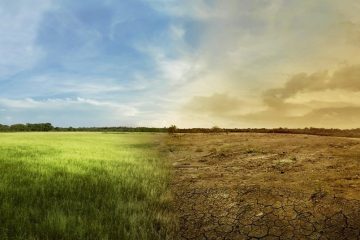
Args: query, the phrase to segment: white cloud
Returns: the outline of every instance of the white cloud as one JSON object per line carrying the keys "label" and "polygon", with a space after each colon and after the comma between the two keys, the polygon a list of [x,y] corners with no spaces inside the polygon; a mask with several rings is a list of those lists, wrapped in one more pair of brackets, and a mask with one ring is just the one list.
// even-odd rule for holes
{"label": "white cloud", "polygon": [[[140,51],[150,56],[155,64],[157,68],[159,74],[157,77],[162,83],[171,87],[181,86],[182,85],[191,83],[199,73],[203,71],[204,66],[200,59],[198,59],[196,55],[193,55],[185,50],[184,48],[180,49],[176,57],[171,56],[170,58],[167,53],[168,49],[165,49],[160,46],[148,45],[138,45],[137,48]],[[177,33],[179,38],[182,33]],[[169,31],[174,31],[174,29],[170,29]],[[177,31],[182,31],[178,29]],[[179,48],[181,46],[177,45]]]}
{"label": "white cloud", "polygon": [[120,104],[115,102],[105,101],[98,101],[100,100],[81,98],[79,97],[74,99],[70,98],[62,99],[55,99],[35,100],[31,98],[19,99],[14,99],[0,98],[0,106],[7,109],[14,109],[18,110],[25,109],[62,109],[68,107],[84,105],[88,105],[96,107],[101,107],[110,109],[122,114],[125,116],[135,116],[138,112],[137,108],[132,107],[128,104]]}
{"label": "white cloud", "polygon": [[9,88],[7,92],[3,93],[3,96],[11,97],[15,95],[17,98],[38,97],[43,97],[43,98],[55,96],[60,97],[66,96],[73,97],[78,96],[88,98],[99,98],[106,99],[133,91],[144,91],[151,87],[151,82],[143,76],[139,74],[133,74],[135,75],[132,80],[118,78],[116,77],[106,77],[76,74],[56,73],[50,74],[40,74],[19,79],[15,79],[11,82],[12,86],[18,86],[20,87]]}
{"label": "white cloud", "polygon": [[80,98],[53,99],[37,100],[31,98],[21,99],[14,99],[0,98],[0,109],[3,109],[6,114],[2,115],[0,113],[0,122],[11,124],[18,122],[50,122],[60,126],[105,126],[112,125],[116,126],[121,125],[127,125],[133,123],[140,113],[138,109],[130,104],[120,103],[108,101],[102,101],[94,99]]}
{"label": "white cloud", "polygon": [[147,1],[153,7],[157,10],[164,13],[172,16],[181,17],[187,17],[201,19],[205,19],[209,18],[212,14],[212,12],[209,7],[204,0],[186,0],[182,1],[166,0],[144,0]]}
{"label": "white cloud", "polygon": [[182,41],[184,36],[186,32],[186,31],[183,26],[179,25],[174,25],[174,24],[170,26],[170,33],[174,40],[177,41],[179,40]]}
{"label": "white cloud", "polygon": [[43,53],[39,47],[35,43],[36,40],[37,28],[44,13],[51,7],[50,0],[37,0],[31,1],[22,0],[18,1],[0,1],[0,31],[1,35],[0,40],[0,66],[0,77],[6,77],[10,75],[32,67],[41,57]]}

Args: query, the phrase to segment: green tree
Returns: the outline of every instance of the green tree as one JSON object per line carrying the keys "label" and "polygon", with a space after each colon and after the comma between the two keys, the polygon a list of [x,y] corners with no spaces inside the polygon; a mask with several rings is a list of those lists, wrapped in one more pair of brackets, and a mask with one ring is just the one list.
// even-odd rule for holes
{"label": "green tree", "polygon": [[168,129],[168,133],[171,134],[175,134],[177,132],[177,128],[176,125],[171,125]]}
{"label": "green tree", "polygon": [[213,126],[211,129],[211,132],[216,133],[218,133],[222,131],[222,129],[221,128],[217,126]]}

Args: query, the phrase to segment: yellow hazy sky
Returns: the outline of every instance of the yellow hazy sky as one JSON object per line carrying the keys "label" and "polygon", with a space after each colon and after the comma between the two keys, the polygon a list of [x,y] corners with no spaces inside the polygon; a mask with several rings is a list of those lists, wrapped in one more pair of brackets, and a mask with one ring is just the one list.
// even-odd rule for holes
{"label": "yellow hazy sky", "polygon": [[178,114],[178,124],[188,126],[208,126],[217,125],[227,127],[305,127],[309,126],[320,127],[355,128],[360,126],[360,2],[347,0],[343,1],[284,1],[280,0],[268,1],[212,1],[211,7],[201,2],[190,14],[186,10],[186,4],[183,10],[177,9],[180,14],[188,14],[199,21],[206,22],[206,29],[201,37],[199,49],[195,54],[189,53],[190,66],[198,66],[191,82],[178,91],[179,96],[186,96]]}

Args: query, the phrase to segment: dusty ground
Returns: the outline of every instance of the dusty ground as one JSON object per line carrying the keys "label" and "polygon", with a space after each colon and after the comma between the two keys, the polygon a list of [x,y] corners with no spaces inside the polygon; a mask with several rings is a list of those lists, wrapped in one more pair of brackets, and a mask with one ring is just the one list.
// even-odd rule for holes
{"label": "dusty ground", "polygon": [[239,134],[190,134],[169,136],[165,146],[170,156],[174,171],[172,187],[175,196],[174,203],[179,219],[178,239],[360,239],[360,139],[296,135],[237,133]]}

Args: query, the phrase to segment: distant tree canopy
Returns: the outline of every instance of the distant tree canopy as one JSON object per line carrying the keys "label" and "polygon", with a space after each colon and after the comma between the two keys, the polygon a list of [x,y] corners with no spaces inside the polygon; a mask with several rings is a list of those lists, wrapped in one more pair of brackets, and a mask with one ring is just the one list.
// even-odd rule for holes
{"label": "distant tree canopy", "polygon": [[32,131],[45,132],[53,130],[54,128],[51,123],[40,123],[32,124],[29,123],[25,124],[14,124],[9,126],[0,124],[0,131],[3,132],[27,132]]}
{"label": "distant tree canopy", "polygon": [[1,132],[8,131],[9,130],[9,126],[1,124],[0,125],[0,130]]}
{"label": "distant tree canopy", "polygon": [[221,128],[217,126],[213,126],[211,129],[211,132],[216,133],[222,132],[223,128],[222,130]]}
{"label": "distant tree canopy", "polygon": [[176,125],[171,125],[168,129],[168,133],[171,134],[173,134],[177,132],[177,128]]}
{"label": "distant tree canopy", "polygon": [[341,129],[309,128],[298,128],[294,129],[286,128],[276,128],[272,129],[260,128],[246,128],[242,129],[234,128],[220,128],[216,126],[209,128],[190,128],[186,129],[182,128],[178,128],[174,125],[167,128],[135,127],[76,127],[78,128],[70,127],[55,127],[50,123],[28,123],[26,124],[22,124],[6,125],[0,124],[0,132],[43,132],[54,131],[63,132],[67,131],[84,132],[152,132],[165,133],[167,132],[171,134],[176,133],[239,133],[243,132],[254,133],[269,133],[292,134],[299,134],[318,135],[327,136],[350,137],[360,138],[360,128],[354,129]]}
{"label": "distant tree canopy", "polygon": [[66,132],[70,131],[83,132],[166,132],[168,128],[161,128],[139,127],[76,127],[78,128],[72,127],[55,127],[50,123],[31,123],[23,124],[19,124],[7,125],[0,124],[0,132],[44,132],[51,131]]}

